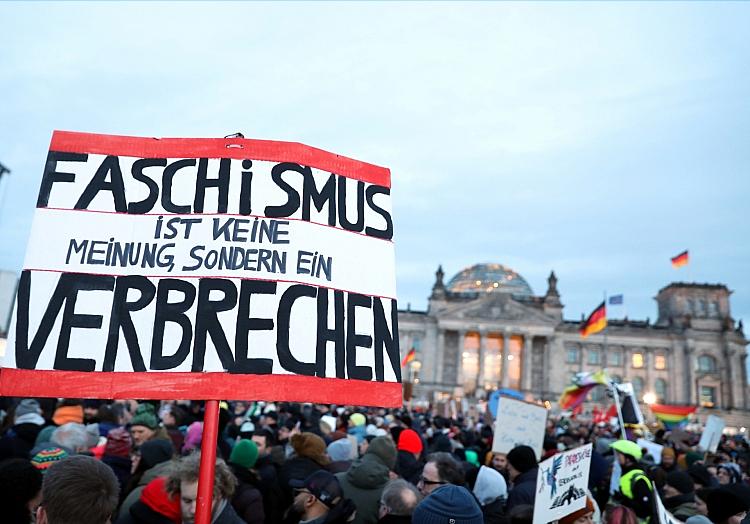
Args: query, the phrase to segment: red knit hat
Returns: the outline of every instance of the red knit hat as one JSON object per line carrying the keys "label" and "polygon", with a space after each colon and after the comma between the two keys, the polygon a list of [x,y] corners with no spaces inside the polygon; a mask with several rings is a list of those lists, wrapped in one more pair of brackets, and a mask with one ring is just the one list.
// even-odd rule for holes
{"label": "red knit hat", "polygon": [[115,456],[123,458],[130,458],[130,452],[132,445],[132,440],[129,432],[125,428],[119,427],[108,431],[106,444],[104,450],[104,455],[111,456]]}
{"label": "red knit hat", "polygon": [[413,453],[421,453],[423,449],[423,444],[421,439],[415,431],[411,429],[406,429],[400,432],[397,449]]}
{"label": "red knit hat", "polygon": [[140,501],[157,513],[166,517],[176,524],[181,523],[181,511],[179,497],[170,495],[166,490],[167,477],[158,477],[146,485],[141,494]]}

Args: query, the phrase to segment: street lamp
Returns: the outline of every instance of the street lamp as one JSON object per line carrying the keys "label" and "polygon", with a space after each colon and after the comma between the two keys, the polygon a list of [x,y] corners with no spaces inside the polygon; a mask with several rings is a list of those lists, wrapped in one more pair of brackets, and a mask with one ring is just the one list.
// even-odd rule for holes
{"label": "street lamp", "polygon": [[655,404],[657,399],[655,393],[651,392],[648,392],[643,395],[643,402],[648,405],[651,406],[649,405]]}

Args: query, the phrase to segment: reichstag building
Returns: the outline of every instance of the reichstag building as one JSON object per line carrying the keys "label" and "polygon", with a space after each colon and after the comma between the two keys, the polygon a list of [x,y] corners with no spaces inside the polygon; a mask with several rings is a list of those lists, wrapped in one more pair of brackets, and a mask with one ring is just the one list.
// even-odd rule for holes
{"label": "reichstag building", "polygon": [[[554,402],[576,372],[606,369],[614,380],[632,383],[639,399],[647,392],[653,392],[660,403],[699,405],[714,412],[748,418],[749,404],[745,361],[747,341],[741,322],[736,325],[730,314],[730,290],[722,284],[671,283],[657,292],[657,320],[610,320],[606,331],[582,339],[578,331],[582,320],[565,320],[555,272],[550,273],[546,293],[535,296],[526,280],[513,270],[500,264],[477,264],[461,271],[445,283],[442,268],[438,268],[427,311],[399,310],[399,336],[403,355],[414,347],[417,356],[404,372],[404,381],[412,381],[414,398],[435,401],[451,397],[482,398],[491,390],[503,387],[521,391],[529,398]],[[605,388],[595,388],[590,401],[604,400]]]}

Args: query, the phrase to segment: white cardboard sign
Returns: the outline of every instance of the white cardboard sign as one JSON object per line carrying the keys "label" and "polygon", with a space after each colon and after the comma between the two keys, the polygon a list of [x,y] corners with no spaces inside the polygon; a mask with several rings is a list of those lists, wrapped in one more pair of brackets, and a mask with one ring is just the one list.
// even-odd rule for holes
{"label": "white cardboard sign", "polygon": [[636,442],[641,449],[645,448],[648,452],[653,458],[656,465],[659,465],[661,462],[661,455],[663,448],[663,446],[647,440],[642,438],[638,438]]}
{"label": "white cardboard sign", "polygon": [[585,507],[592,451],[592,444],[585,445],[553,456],[539,464],[533,519],[533,524],[544,524],[558,520],[576,511]]}
{"label": "white cardboard sign", "polygon": [[716,452],[725,426],[725,421],[720,417],[713,415],[709,415],[699,442],[699,449],[712,453]]}
{"label": "white cardboard sign", "polygon": [[547,408],[538,405],[501,396],[498,403],[498,411],[494,429],[493,452],[507,453],[517,445],[527,445],[534,449],[537,459],[541,458],[547,417]]}

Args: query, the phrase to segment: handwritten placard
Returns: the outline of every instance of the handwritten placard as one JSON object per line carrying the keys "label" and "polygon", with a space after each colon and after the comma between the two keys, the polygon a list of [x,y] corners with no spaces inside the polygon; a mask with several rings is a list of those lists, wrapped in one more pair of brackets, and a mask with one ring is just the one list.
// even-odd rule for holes
{"label": "handwritten placard", "polygon": [[501,396],[499,400],[493,442],[493,452],[506,453],[518,445],[528,445],[535,451],[537,459],[541,458],[543,446],[544,435],[547,418],[547,409],[542,406]]}

